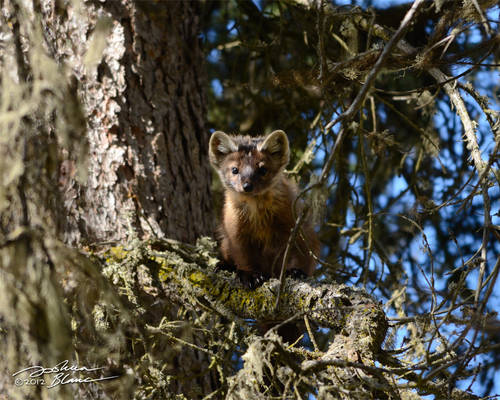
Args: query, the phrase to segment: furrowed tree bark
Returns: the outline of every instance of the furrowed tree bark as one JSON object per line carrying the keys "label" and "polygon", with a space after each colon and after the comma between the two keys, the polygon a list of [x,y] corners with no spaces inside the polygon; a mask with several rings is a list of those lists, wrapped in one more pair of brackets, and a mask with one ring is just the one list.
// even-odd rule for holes
{"label": "furrowed tree bark", "polygon": [[[205,128],[204,78],[199,40],[199,4],[195,2],[73,1],[36,0],[32,2],[1,2],[0,64],[2,68],[1,130],[5,133],[0,144],[0,288],[3,293],[0,310],[0,345],[6,361],[0,365],[0,393],[35,398],[75,398],[77,391],[81,397],[106,398],[106,394],[95,384],[61,386],[50,390],[44,385],[15,386],[12,373],[35,364],[50,367],[65,359],[114,370],[122,378],[106,387],[107,394],[123,398],[136,396],[165,398],[166,393],[183,393],[191,399],[213,390],[212,372],[206,370],[210,360],[197,348],[178,351],[169,342],[158,338],[147,346],[142,338],[146,324],[157,325],[162,318],[178,320],[179,305],[167,298],[150,305],[138,324],[122,324],[137,316],[138,304],[124,303],[98,270],[63,243],[80,248],[86,244],[123,243],[143,238],[167,236],[189,242],[212,232],[214,217],[209,194],[210,173],[207,155],[208,133]],[[148,379],[153,375],[161,377],[165,366],[178,366],[178,378],[152,388]],[[195,343],[199,339],[185,325],[185,335]]]}
{"label": "furrowed tree bark", "polygon": [[64,237],[71,244],[107,241],[121,241],[132,235],[140,237],[168,237],[191,242],[201,235],[211,233],[214,219],[209,190],[211,178],[207,156],[208,133],[205,128],[205,103],[203,85],[202,54],[199,43],[199,5],[195,2],[170,2],[167,7],[164,3],[115,1],[105,2],[94,1],[60,11],[53,1],[43,1],[41,7],[43,12],[42,24],[51,37],[53,55],[60,60],[64,56],[80,84],[78,88],[88,122],[89,162],[88,178],[85,185],[76,184],[70,173],[62,182],[67,216]]}

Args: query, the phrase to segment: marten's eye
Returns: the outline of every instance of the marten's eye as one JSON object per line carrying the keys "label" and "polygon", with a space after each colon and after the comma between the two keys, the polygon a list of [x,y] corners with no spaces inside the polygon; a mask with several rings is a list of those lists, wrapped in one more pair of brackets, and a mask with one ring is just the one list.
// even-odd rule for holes
{"label": "marten's eye", "polygon": [[258,168],[258,171],[259,175],[264,176],[265,176],[268,171],[267,168],[263,167],[259,167],[261,168]]}
{"label": "marten's eye", "polygon": [[232,173],[235,175],[239,173],[239,172],[238,168],[234,167],[232,169]]}

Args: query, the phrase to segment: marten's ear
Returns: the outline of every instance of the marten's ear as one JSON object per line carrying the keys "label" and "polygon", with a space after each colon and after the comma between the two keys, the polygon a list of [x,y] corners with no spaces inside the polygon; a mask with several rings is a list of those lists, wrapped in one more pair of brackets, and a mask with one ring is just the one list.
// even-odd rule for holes
{"label": "marten's ear", "polygon": [[210,161],[215,167],[219,167],[221,163],[227,154],[238,151],[238,147],[231,138],[225,133],[221,131],[217,131],[212,134],[209,143],[209,157]]}
{"label": "marten's ear", "polygon": [[288,164],[290,152],[289,147],[289,142],[287,136],[285,132],[281,130],[276,130],[268,135],[261,144],[257,147],[259,151],[265,151],[268,153],[279,162],[281,167],[284,167]]}

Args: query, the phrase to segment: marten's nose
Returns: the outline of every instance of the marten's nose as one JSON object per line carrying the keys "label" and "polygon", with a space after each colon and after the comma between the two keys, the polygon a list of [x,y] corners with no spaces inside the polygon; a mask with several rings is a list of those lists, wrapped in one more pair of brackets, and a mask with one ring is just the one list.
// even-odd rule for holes
{"label": "marten's nose", "polygon": [[247,182],[243,184],[243,188],[245,192],[251,192],[253,189],[253,185],[251,183]]}

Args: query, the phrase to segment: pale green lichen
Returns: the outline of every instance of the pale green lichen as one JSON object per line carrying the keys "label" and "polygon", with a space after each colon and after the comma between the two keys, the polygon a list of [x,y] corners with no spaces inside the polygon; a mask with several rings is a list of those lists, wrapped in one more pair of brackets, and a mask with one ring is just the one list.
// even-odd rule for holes
{"label": "pale green lichen", "polygon": [[189,279],[192,284],[197,286],[202,287],[208,284],[206,275],[200,271],[195,271],[189,275]]}
{"label": "pale green lichen", "polygon": [[112,260],[117,262],[121,261],[126,258],[126,257],[128,253],[122,246],[118,246],[114,247],[111,247],[109,250],[110,255],[112,256]]}

